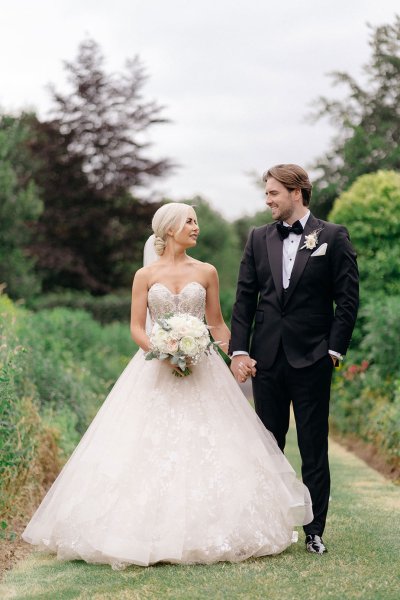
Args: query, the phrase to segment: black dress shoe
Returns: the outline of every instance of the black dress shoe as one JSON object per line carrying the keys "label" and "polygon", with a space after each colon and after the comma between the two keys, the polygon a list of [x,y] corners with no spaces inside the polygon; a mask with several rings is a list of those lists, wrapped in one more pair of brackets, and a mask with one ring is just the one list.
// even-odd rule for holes
{"label": "black dress shoe", "polygon": [[306,536],[305,542],[306,544],[306,550],[311,553],[323,554],[328,551],[324,544],[322,539],[319,535],[311,534]]}

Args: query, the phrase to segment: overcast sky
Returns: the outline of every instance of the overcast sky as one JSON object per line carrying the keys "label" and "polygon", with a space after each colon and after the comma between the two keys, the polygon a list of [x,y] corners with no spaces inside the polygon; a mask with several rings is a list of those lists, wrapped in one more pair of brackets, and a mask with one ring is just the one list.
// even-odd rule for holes
{"label": "overcast sky", "polygon": [[151,152],[156,157],[167,156],[182,165],[174,174],[158,183],[158,190],[171,199],[181,199],[200,194],[229,219],[261,209],[264,205],[263,191],[258,189],[248,173],[255,170],[260,176],[266,168],[280,162],[295,162],[308,168],[318,156],[328,148],[333,132],[328,123],[322,122],[312,125],[305,120],[313,100],[320,95],[337,96],[341,91],[333,88],[326,74],[333,70],[344,70],[358,77],[362,77],[362,68],[369,56],[367,22],[376,25],[393,22],[395,13],[400,11],[398,0],[302,0],[200,0],[20,0],[0,0],[0,106],[3,111],[34,108],[44,117],[51,101],[45,85],[51,82],[60,88],[66,87],[62,61],[74,59],[78,45],[85,37],[91,37],[100,44],[106,59],[106,69],[121,70],[126,59],[138,54],[146,67],[150,78],[143,91],[146,99],[154,99],[166,107],[164,113],[173,123],[154,128],[150,137],[154,145]]}

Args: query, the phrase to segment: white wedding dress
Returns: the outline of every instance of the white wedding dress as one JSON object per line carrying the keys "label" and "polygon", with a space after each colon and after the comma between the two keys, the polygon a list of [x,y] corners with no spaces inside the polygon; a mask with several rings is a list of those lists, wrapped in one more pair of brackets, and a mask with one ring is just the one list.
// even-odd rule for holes
{"label": "white wedding dress", "polygon": [[[293,526],[309,523],[312,519],[311,499],[307,489],[296,477],[292,468],[245,398],[221,357],[215,351],[192,369],[192,375],[181,379],[173,376],[170,367],[158,360],[145,361],[143,350],[139,350],[121,375],[80,442],[24,531],[23,539],[43,550],[57,553],[59,559],[82,559],[91,563],[107,563],[118,569],[133,564],[146,566],[161,561],[173,563],[210,563],[218,561],[241,561],[249,557],[280,553],[292,543]],[[158,282],[149,289],[148,302],[152,320],[168,312],[186,312],[204,319],[206,291],[199,283],[192,282],[176,295]]]}

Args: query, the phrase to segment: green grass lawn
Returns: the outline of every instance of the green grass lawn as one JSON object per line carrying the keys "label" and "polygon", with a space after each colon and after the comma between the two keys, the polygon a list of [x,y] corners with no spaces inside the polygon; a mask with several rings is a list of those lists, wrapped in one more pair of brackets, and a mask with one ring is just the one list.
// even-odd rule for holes
{"label": "green grass lawn", "polygon": [[[322,556],[310,555],[304,551],[303,535],[300,530],[299,541],[281,555],[249,560],[240,564],[218,564],[210,566],[183,566],[159,565],[147,568],[131,567],[121,572],[113,572],[109,566],[88,565],[79,561],[60,563],[51,556],[33,553],[10,572],[0,586],[0,598],[47,600],[98,599],[121,599],[140,600],[155,599],[198,600],[202,599],[283,600],[323,600],[327,599],[398,600],[400,594],[400,488],[386,480],[353,455],[331,442],[332,496],[325,539],[329,552]],[[298,459],[293,430],[287,453],[293,465],[298,468]]]}

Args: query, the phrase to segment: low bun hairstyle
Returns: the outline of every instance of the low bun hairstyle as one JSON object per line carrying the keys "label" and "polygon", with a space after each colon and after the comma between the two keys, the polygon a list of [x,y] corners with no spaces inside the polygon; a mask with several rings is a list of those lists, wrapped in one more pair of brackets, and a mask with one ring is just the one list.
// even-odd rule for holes
{"label": "low bun hairstyle", "polygon": [[154,245],[156,253],[159,256],[161,256],[164,252],[166,246],[166,242],[162,237],[156,236],[155,235],[154,241]]}
{"label": "low bun hairstyle", "polygon": [[167,231],[172,230],[178,232],[184,227],[189,210],[193,207],[183,203],[171,202],[160,207],[153,216],[152,223],[152,228],[155,236],[154,243],[155,250],[157,255],[161,256],[164,252],[167,242]]}

